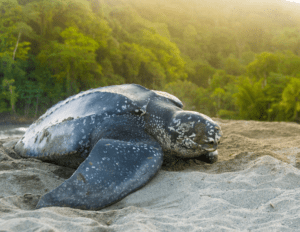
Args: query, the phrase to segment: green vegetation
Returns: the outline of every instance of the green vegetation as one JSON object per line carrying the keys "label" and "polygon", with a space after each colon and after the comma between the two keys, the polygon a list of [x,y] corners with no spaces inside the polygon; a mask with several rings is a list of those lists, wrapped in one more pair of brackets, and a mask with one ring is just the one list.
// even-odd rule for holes
{"label": "green vegetation", "polygon": [[183,100],[186,109],[195,110],[209,115],[223,118],[280,121],[300,121],[300,5],[282,0],[247,1],[241,0],[177,0],[50,0],[0,0],[0,114],[4,112],[32,117],[36,117],[58,101],[84,90],[101,86],[126,83],[137,83],[152,89],[168,91]]}

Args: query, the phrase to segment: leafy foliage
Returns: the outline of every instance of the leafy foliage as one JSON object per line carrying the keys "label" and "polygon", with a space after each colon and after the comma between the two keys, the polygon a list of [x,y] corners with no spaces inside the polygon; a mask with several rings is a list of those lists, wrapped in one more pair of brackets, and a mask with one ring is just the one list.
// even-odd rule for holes
{"label": "leafy foliage", "polygon": [[244,78],[241,82],[238,87],[239,87],[239,92],[235,94],[236,99],[236,103],[238,106],[240,111],[240,115],[242,118],[254,120],[265,120],[267,119],[266,104],[265,97],[263,91],[262,84],[262,80],[252,83],[250,82],[249,78]]}
{"label": "leafy foliage", "polygon": [[[9,80],[5,79],[4,79],[2,83],[2,84],[4,91],[2,91],[2,94],[9,99],[12,111],[15,113],[15,104],[17,100],[18,96],[18,93],[16,93],[16,87],[13,85],[15,81],[14,80],[14,79]],[[7,89],[6,91],[4,90]]]}
{"label": "leafy foliage", "polygon": [[165,85],[164,89],[163,90],[176,96],[183,101],[184,108],[192,110],[201,110],[198,108],[202,105],[200,103],[199,105],[199,100],[202,101],[199,98],[199,93],[202,89],[193,83],[188,81],[179,81],[168,83],[170,84]]}
{"label": "leafy foliage", "polygon": [[10,112],[36,117],[59,100],[87,89],[101,86],[128,83],[137,83],[153,89],[165,90],[179,97],[184,102],[186,109],[196,110],[209,115],[226,118],[262,120],[299,120],[298,94],[297,90],[300,78],[299,30],[300,26],[299,6],[282,0],[275,1],[265,0],[253,4],[241,0],[233,1],[209,0],[151,0],[114,0],[50,0],[0,0],[0,112]]}
{"label": "leafy foliage", "polygon": [[296,78],[292,78],[287,86],[284,90],[282,94],[282,99],[281,104],[284,108],[288,119],[297,120],[295,121],[300,121],[300,80]]}

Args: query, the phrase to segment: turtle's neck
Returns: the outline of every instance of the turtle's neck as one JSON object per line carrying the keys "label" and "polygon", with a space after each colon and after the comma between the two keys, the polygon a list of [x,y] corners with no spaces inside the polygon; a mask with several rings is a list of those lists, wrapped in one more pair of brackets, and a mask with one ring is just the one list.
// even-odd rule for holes
{"label": "turtle's neck", "polygon": [[172,133],[169,129],[168,127],[175,113],[175,112],[183,110],[181,108],[171,105],[163,101],[159,101],[159,99],[155,99],[151,101],[150,101],[147,106],[146,113],[144,116],[145,122],[145,128],[148,134],[149,134],[154,137],[155,140],[159,142],[163,149],[164,150],[170,150],[172,147]]}

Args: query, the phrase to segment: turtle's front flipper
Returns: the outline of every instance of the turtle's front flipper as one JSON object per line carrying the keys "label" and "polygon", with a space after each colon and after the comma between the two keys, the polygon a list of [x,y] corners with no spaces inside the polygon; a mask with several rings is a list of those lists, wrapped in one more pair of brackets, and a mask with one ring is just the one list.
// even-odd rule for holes
{"label": "turtle's front flipper", "polygon": [[124,141],[108,139],[101,139],[96,144],[85,161],[81,164],[72,176],[58,187],[45,195],[41,198],[37,205],[37,209],[44,207],[57,206],[61,206],[84,209],[96,210],[107,206],[123,198],[129,194],[145,185],[158,171],[162,165],[163,157],[163,153],[159,144],[153,140],[140,141],[136,143]]}

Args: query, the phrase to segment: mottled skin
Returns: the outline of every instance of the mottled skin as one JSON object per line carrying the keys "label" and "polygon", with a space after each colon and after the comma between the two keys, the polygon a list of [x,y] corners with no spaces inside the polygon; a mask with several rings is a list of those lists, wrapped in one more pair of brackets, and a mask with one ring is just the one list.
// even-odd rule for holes
{"label": "mottled skin", "polygon": [[50,161],[61,165],[78,168],[71,177],[55,189],[41,197],[36,208],[55,206],[63,206],[84,209],[90,209],[94,210],[103,208],[123,198],[127,195],[145,185],[159,170],[163,161],[163,156],[176,156],[186,158],[196,158],[211,163],[217,161],[217,148],[221,135],[221,127],[208,117],[200,113],[182,110],[182,103],[174,96],[164,92],[149,90],[141,86],[133,84],[112,86],[89,90],[70,97],[52,107],[34,123],[29,127],[24,136],[15,146],[15,151],[24,157],[34,157],[46,161]]}

